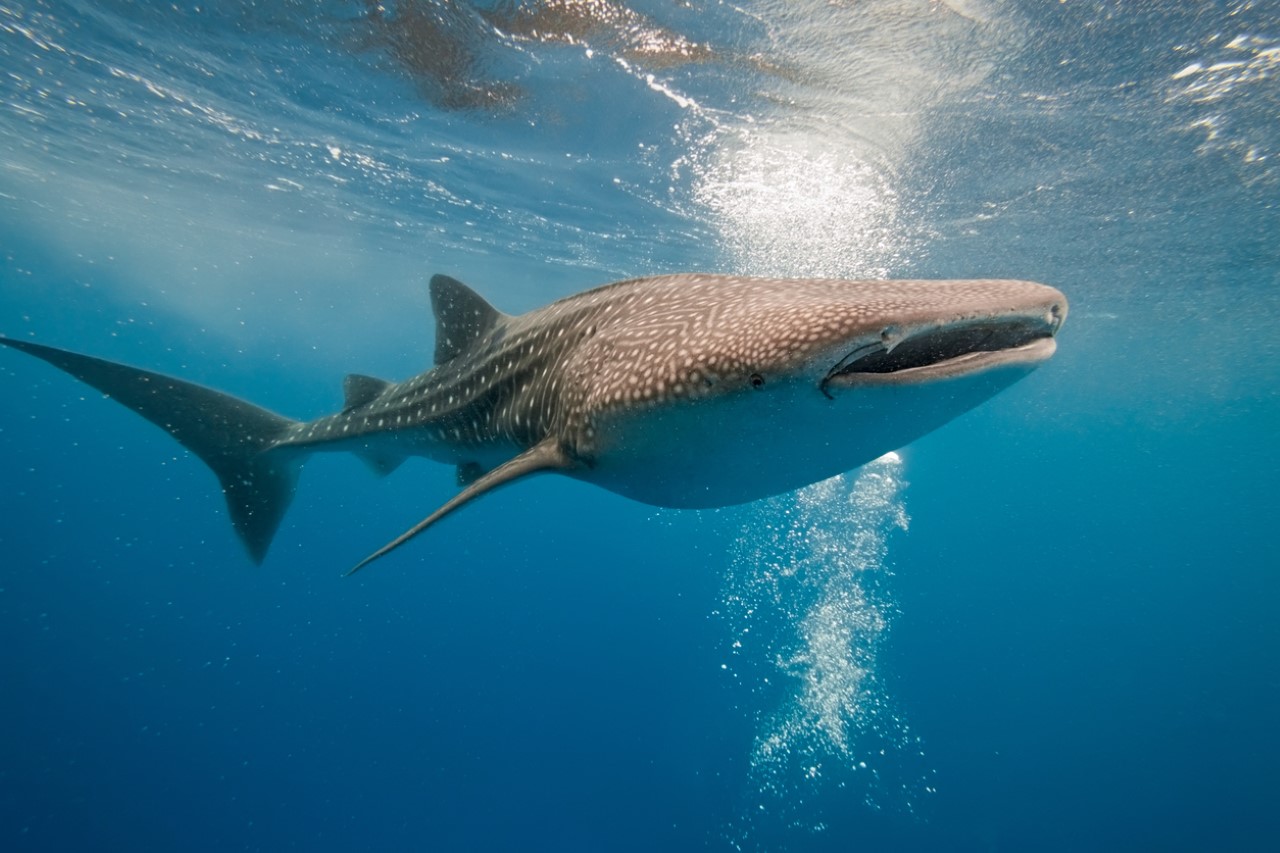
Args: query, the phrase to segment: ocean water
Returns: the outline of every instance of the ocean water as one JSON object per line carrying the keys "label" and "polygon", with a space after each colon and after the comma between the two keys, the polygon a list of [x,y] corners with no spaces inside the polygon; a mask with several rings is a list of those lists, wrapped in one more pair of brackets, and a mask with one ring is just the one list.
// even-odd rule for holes
{"label": "ocean water", "polygon": [[254,568],[231,532],[215,478],[165,434],[39,361],[0,353],[0,850],[795,850],[1259,850],[1275,845],[1280,788],[1280,498],[1280,7],[1269,1],[848,0],[445,2],[0,2],[0,332],[172,373],[304,418],[335,410],[348,371],[402,379],[427,367],[434,340],[425,280],[446,271],[513,313],[618,278],[683,270],[840,277],[1022,277],[1059,286],[1073,305],[1055,357],[1028,379],[913,445],[833,480],[748,506],[701,512],[661,511],[550,476],[490,496],[356,577],[342,571],[452,495],[453,471],[418,459],[380,480],[347,456],[313,458],[267,561]]}

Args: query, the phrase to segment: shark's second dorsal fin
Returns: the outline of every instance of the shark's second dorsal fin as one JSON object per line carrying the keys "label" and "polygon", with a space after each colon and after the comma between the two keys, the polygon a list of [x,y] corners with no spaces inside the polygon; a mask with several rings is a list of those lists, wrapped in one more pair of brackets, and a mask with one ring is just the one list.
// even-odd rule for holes
{"label": "shark's second dorsal fin", "polygon": [[344,381],[344,401],[343,412],[349,412],[371,402],[393,383],[384,380],[362,374],[349,374]]}
{"label": "shark's second dorsal fin", "polygon": [[430,281],[430,291],[436,322],[436,338],[434,360],[437,365],[450,361],[474,341],[491,330],[506,317],[477,293],[454,278],[437,273]]}

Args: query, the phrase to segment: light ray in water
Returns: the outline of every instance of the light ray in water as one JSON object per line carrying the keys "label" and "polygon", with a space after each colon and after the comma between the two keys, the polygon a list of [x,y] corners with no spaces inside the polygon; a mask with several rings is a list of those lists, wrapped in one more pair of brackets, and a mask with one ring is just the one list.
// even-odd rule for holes
{"label": "light ray in water", "polygon": [[724,614],[733,632],[731,660],[723,666],[752,690],[757,729],[751,752],[746,814],[733,833],[739,846],[754,846],[772,831],[825,829],[824,809],[813,800],[838,790],[838,803],[848,803],[850,793],[871,807],[915,812],[921,798],[933,792],[920,741],[891,701],[877,670],[877,659],[897,606],[888,587],[890,535],[908,527],[902,458],[892,452],[858,470],[746,508],[742,533],[736,542],[723,597]]}

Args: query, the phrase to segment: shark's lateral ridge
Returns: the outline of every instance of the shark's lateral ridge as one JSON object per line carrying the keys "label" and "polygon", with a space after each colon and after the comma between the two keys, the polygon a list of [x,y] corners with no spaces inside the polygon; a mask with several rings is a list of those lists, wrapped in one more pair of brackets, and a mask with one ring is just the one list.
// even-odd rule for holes
{"label": "shark's lateral ridge", "polygon": [[353,572],[391,551],[474,498],[535,473],[557,472],[657,506],[714,507],[754,500],[834,476],[908,443],[985,400],[1050,358],[1067,311],[1066,297],[1050,286],[1010,280],[884,281],[755,278],[686,274],[628,280],[586,291],[520,316],[505,315],[459,281],[439,274],[429,283],[436,320],[435,367],[400,383],[352,373],[344,382],[344,406],[335,413],[307,422],[292,420],[230,395],[161,374],[26,341],[0,337],[0,343],[43,360],[96,388],[166,430],[211,467],[222,485],[234,527],[254,560],[261,562],[290,502],[301,465],[313,451],[351,451],[380,475],[391,472],[408,456],[419,455],[457,466],[460,492],[425,519],[356,565]]}

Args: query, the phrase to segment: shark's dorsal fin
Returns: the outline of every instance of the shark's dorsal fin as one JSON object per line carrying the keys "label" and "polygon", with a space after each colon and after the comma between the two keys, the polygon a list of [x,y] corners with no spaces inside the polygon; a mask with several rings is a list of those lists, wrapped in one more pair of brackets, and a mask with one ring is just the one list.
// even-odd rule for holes
{"label": "shark's dorsal fin", "polygon": [[477,339],[490,331],[506,317],[472,289],[455,279],[438,273],[430,280],[430,291],[436,322],[436,338],[434,360],[437,365],[450,361]]}
{"label": "shark's dorsal fin", "polygon": [[344,381],[344,401],[343,412],[349,412],[371,402],[393,383],[384,380],[362,374],[349,374]]}
{"label": "shark's dorsal fin", "polygon": [[352,574],[410,540],[449,513],[480,496],[531,474],[547,471],[566,470],[574,467],[574,462],[565,452],[556,437],[550,437],[480,477],[423,520],[354,566],[347,574]]}

